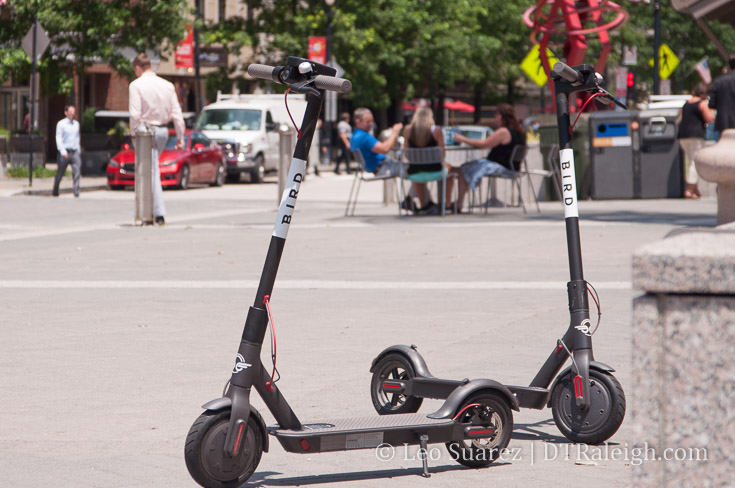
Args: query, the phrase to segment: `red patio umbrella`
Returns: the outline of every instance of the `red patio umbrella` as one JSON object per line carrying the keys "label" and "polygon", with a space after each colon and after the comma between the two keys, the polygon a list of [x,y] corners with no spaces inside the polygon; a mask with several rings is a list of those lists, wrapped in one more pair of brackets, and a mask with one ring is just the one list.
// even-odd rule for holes
{"label": "red patio umbrella", "polygon": [[444,108],[451,110],[469,113],[475,113],[475,107],[471,105],[461,101],[454,101],[452,102],[444,102]]}

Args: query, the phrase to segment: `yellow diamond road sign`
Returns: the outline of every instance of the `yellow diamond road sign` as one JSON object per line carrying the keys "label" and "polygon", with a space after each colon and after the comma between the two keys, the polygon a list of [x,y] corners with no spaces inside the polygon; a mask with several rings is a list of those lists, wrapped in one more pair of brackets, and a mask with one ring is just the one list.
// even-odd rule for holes
{"label": "yellow diamond road sign", "polygon": [[[674,53],[669,46],[665,44],[661,44],[659,51],[659,75],[661,79],[668,79],[679,63],[679,59]],[[654,65],[653,59],[649,59],[649,67]]]}
{"label": "yellow diamond road sign", "polygon": [[[541,61],[539,44],[533,46],[527,55],[523,60],[520,65],[525,72],[537,85],[542,86],[546,84],[548,80]],[[554,65],[558,60],[549,49],[546,49],[546,54],[548,58],[550,67],[553,68]]]}

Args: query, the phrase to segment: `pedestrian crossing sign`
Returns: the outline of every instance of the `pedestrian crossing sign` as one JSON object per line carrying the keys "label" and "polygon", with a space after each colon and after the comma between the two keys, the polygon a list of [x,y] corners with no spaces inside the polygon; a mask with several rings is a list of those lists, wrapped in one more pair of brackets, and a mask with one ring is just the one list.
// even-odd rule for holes
{"label": "pedestrian crossing sign", "polygon": [[[680,62],[678,58],[668,45],[662,43],[659,50],[659,75],[661,79],[668,79]],[[653,59],[649,59],[649,66],[653,67],[654,63]]]}
{"label": "pedestrian crossing sign", "polygon": [[[522,61],[520,66],[527,75],[539,86],[543,86],[547,83],[548,79],[541,60],[540,53],[540,46],[536,43]],[[549,61],[550,68],[553,68],[554,65],[558,60],[550,50],[546,49],[546,54]]]}

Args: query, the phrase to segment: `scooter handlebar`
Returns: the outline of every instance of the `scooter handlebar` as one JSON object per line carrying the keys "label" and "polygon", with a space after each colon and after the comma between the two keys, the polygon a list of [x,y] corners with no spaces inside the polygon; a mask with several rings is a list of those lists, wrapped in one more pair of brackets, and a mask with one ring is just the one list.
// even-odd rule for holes
{"label": "scooter handlebar", "polygon": [[581,73],[573,68],[561,62],[557,62],[553,67],[553,71],[559,76],[569,82],[573,84],[582,81],[583,77]]}
{"label": "scooter handlebar", "polygon": [[264,79],[280,83],[278,76],[278,70],[276,67],[260,64],[250,64],[247,69],[249,75],[255,78]]}
{"label": "scooter handlebar", "polygon": [[[351,82],[347,79],[321,75],[318,75],[313,78],[315,88],[319,89],[338,92],[343,94],[350,93],[352,86]],[[278,83],[282,83],[278,76],[282,68],[259,64],[250,64],[247,70],[248,74],[255,78],[264,79]]]}
{"label": "scooter handlebar", "polygon": [[314,79],[314,86],[319,89],[333,91],[345,94],[350,93],[352,86],[351,81],[347,80],[348,79],[334,77],[321,75],[317,75]]}

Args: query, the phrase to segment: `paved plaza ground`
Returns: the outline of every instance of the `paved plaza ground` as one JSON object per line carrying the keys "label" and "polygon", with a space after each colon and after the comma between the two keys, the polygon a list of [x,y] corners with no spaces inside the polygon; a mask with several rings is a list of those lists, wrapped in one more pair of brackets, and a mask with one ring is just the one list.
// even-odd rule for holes
{"label": "paved plaza ground", "polygon": [[[134,191],[105,191],[103,178],[85,178],[81,198],[45,196],[49,181],[0,181],[0,487],[194,487],[183,460],[184,440],[203,403],[220,396],[231,370],[248,306],[252,304],[275,217],[277,190],[273,182],[165,192],[168,225],[159,228],[134,226]],[[528,384],[568,325],[566,282],[569,277],[562,209],[558,202],[541,202],[541,214],[516,208],[493,208],[486,214],[398,218],[395,206],[381,205],[381,184],[365,185],[354,217],[343,216],[352,176],[324,173],[322,177],[309,176],[302,187],[272,299],[278,336],[279,386],[302,421],[375,415],[369,396],[370,362],[385,346],[416,343],[434,375],[447,378],[492,378],[507,384]],[[555,427],[550,410],[514,412],[515,430],[510,445],[512,456],[480,471],[464,468],[450,459],[442,445],[430,445],[432,478],[422,479],[415,448],[398,448],[390,460],[380,460],[372,450],[313,455],[287,454],[273,438],[248,486],[389,487],[518,486],[631,487],[631,446],[636,442],[628,417],[608,446],[587,447],[570,444]],[[683,226],[712,227],[716,225],[716,200],[581,201],[580,212],[585,277],[598,289],[602,303],[602,323],[594,338],[596,359],[614,366],[630,403],[635,402],[631,382],[632,299],[642,293],[631,286],[631,253]],[[256,394],[253,401],[270,425],[274,421]],[[427,400],[421,411],[428,413],[440,403]]]}

